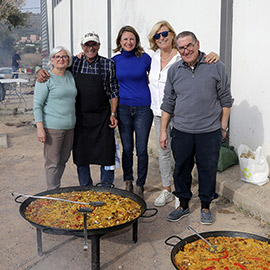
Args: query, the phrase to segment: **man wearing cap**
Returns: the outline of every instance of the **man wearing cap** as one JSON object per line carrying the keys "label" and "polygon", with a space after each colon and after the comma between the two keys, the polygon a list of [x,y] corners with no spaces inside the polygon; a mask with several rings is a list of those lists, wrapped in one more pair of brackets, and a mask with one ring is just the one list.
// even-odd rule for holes
{"label": "man wearing cap", "polygon": [[[114,170],[105,170],[105,166],[111,166],[115,164],[115,148],[114,129],[118,123],[116,115],[118,100],[118,85],[115,73],[115,65],[114,61],[98,55],[100,44],[99,36],[94,32],[90,32],[81,37],[81,46],[84,53],[81,58],[74,56],[72,65],[70,69],[74,76],[78,93],[76,100],[76,122],[73,149],[73,158],[74,162],[77,166],[79,181],[81,186],[88,186],[93,184],[90,172],[89,164],[94,164],[101,165],[101,182],[112,183],[114,179]],[[49,74],[44,70],[38,72],[37,80],[40,82],[44,81]]]}

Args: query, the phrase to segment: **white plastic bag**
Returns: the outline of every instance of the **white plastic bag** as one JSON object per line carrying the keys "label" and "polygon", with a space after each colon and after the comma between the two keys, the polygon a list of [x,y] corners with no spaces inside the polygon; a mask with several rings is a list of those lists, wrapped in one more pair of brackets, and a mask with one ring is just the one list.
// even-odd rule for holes
{"label": "white plastic bag", "polygon": [[[241,144],[238,148],[238,155],[240,167],[241,174],[241,178],[240,179],[244,181],[249,183],[254,184],[261,186],[269,182],[268,176],[269,174],[269,167],[267,161],[264,156],[263,153],[261,145],[257,148],[255,152],[251,150],[247,145]],[[248,153],[252,155],[253,155],[254,159],[253,158],[249,158],[243,157],[243,153],[245,157]]]}

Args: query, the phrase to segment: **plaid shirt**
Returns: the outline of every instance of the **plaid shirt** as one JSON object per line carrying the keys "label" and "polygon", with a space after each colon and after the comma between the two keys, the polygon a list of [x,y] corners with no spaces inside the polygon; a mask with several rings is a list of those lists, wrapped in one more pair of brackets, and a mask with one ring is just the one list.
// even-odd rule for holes
{"label": "plaid shirt", "polygon": [[[88,74],[93,74],[98,75],[99,73],[99,66],[98,59],[100,59],[101,67],[101,73],[103,80],[104,85],[104,89],[109,99],[113,98],[117,98],[119,94],[118,85],[118,83],[116,77],[116,73],[115,64],[113,60],[97,55],[93,61],[91,63],[87,61],[84,55],[83,54],[82,59],[83,61],[81,73]],[[70,69],[74,77],[75,78],[76,78],[78,73],[79,73],[79,67],[81,59],[77,58],[79,57],[74,56],[72,65]]]}

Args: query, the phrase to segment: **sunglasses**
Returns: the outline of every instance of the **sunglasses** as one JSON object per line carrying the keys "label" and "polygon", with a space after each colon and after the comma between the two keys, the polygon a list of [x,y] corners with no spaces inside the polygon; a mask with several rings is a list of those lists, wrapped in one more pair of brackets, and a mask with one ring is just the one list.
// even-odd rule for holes
{"label": "sunglasses", "polygon": [[152,37],[157,40],[161,37],[162,34],[162,37],[167,37],[169,32],[171,31],[164,31],[160,33],[157,33]]}

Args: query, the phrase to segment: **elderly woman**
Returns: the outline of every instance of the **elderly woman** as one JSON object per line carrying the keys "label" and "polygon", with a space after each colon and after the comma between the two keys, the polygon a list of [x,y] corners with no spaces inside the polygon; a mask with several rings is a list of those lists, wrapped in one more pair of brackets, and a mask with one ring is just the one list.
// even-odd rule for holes
{"label": "elderly woman", "polygon": [[[166,20],[155,23],[148,37],[151,49],[155,52],[152,58],[151,67],[149,77],[151,96],[151,109],[153,110],[156,135],[158,144],[159,156],[159,166],[161,174],[161,178],[163,187],[162,191],[154,202],[155,206],[163,206],[167,203],[173,201],[173,195],[171,191],[172,159],[170,141],[170,136],[168,139],[168,144],[165,150],[161,149],[159,143],[160,129],[161,111],[160,107],[163,99],[165,83],[166,83],[168,69],[181,58],[176,49],[176,33],[170,24]],[[205,61],[209,63],[219,61],[219,56],[213,52],[206,56]],[[173,119],[168,125],[167,134],[170,134]],[[178,207],[179,202],[177,199],[174,207]]]}
{"label": "elderly woman", "polygon": [[73,76],[71,72],[66,70],[72,63],[72,57],[70,53],[65,47],[60,46],[53,49],[49,57],[49,66],[53,67],[49,70],[50,78],[44,83],[36,82],[34,94],[34,115],[37,126],[37,134],[38,140],[44,144],[44,151],[46,178],[48,191],[60,187],[60,181],[64,171],[66,162],[68,161],[72,149],[74,133],[74,128],[76,120],[75,111],[75,100],[77,92]]}

